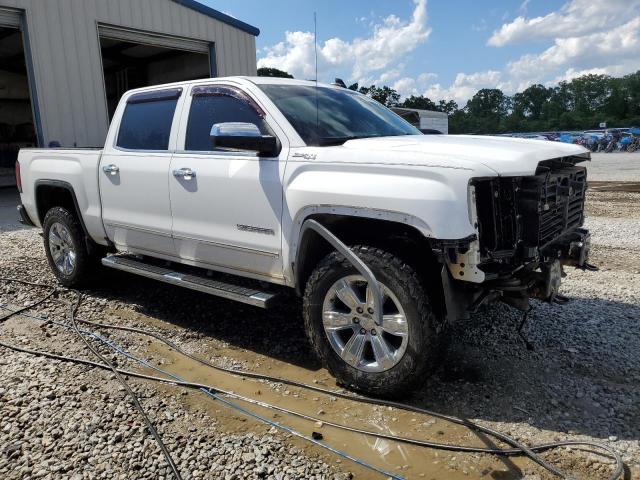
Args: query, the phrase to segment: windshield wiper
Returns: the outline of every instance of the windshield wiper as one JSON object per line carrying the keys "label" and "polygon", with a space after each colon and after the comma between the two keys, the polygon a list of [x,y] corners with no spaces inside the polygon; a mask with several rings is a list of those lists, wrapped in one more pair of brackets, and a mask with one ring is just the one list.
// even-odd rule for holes
{"label": "windshield wiper", "polygon": [[411,133],[402,133],[394,135],[383,134],[369,135],[352,136],[332,137],[317,137],[317,146],[332,146],[341,145],[350,140],[362,139],[369,138],[376,138],[392,136],[401,136],[416,135]]}
{"label": "windshield wiper", "polygon": [[345,136],[341,137],[318,137],[317,142],[319,146],[330,146],[341,145],[350,140],[361,138],[364,137],[354,136]]}
{"label": "windshield wiper", "polygon": [[332,137],[318,137],[317,141],[319,146],[330,146],[341,145],[350,140],[362,139],[369,138],[374,138],[381,137],[389,135],[361,135],[359,136],[354,136]]}

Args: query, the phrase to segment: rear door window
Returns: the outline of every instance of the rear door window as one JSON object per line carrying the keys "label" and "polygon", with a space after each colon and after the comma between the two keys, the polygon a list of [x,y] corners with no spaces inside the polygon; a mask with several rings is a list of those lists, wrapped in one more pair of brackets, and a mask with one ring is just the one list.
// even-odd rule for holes
{"label": "rear door window", "polygon": [[129,98],[121,122],[116,145],[121,148],[133,150],[154,150],[159,151],[168,150],[170,134],[178,99],[182,89],[175,89],[161,92],[152,92],[134,95]]}

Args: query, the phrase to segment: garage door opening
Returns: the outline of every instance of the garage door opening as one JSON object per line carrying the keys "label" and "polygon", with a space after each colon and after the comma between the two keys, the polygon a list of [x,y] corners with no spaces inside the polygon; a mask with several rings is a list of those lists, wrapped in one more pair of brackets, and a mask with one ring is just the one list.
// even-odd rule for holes
{"label": "garage door opening", "polygon": [[34,125],[22,32],[17,28],[0,27],[0,187],[14,185],[14,165],[20,148],[37,146],[37,137]]}
{"label": "garage door opening", "polygon": [[104,78],[109,118],[112,118],[121,96],[128,90],[141,87],[178,81],[184,81],[211,77],[209,54],[147,44],[136,43],[118,39],[108,38],[100,36],[100,42],[104,72]]}

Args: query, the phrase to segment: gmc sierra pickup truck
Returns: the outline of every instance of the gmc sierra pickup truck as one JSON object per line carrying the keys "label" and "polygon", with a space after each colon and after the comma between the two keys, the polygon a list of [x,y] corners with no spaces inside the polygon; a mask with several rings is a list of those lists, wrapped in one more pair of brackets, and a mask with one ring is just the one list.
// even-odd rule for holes
{"label": "gmc sierra pickup truck", "polygon": [[48,263],[63,286],[80,288],[101,265],[265,308],[279,301],[285,288],[293,288],[303,299],[303,316],[311,344],[327,369],[345,386],[376,395],[397,396],[416,386],[437,365],[447,325],[488,303],[499,300],[526,312],[532,298],[561,301],[558,290],[565,265],[588,269],[589,233],[583,229],[586,170],[580,163],[589,160],[589,152],[580,146],[551,142],[482,136],[425,135],[373,99],[341,87],[286,79],[231,77],[177,83],[129,91],[123,96],[113,118],[104,149],[21,149],[17,169],[22,204],[18,207],[23,222],[42,228]]}

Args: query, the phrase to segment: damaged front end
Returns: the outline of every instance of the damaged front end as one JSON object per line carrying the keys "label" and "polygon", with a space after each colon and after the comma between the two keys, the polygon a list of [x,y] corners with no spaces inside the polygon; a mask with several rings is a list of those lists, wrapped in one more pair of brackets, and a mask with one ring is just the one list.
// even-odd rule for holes
{"label": "damaged front end", "polygon": [[477,232],[476,238],[469,239],[466,245],[445,246],[443,253],[451,278],[458,280],[452,288],[459,296],[462,290],[467,301],[467,311],[473,311],[482,305],[498,299],[522,311],[528,311],[531,297],[561,304],[566,300],[559,292],[565,266],[594,270],[588,262],[591,235],[582,226],[584,222],[584,207],[587,185],[586,167],[575,165],[585,157],[570,157],[540,162],[534,176],[480,178],[473,180],[470,186],[470,219]]}

